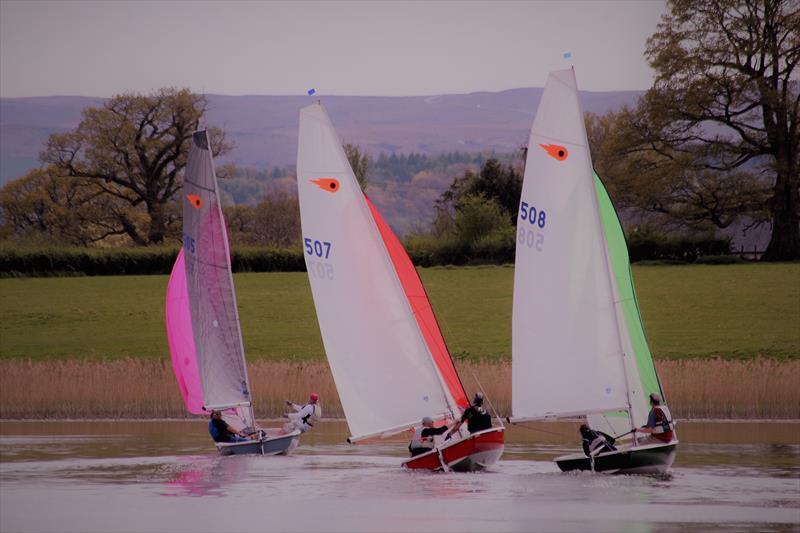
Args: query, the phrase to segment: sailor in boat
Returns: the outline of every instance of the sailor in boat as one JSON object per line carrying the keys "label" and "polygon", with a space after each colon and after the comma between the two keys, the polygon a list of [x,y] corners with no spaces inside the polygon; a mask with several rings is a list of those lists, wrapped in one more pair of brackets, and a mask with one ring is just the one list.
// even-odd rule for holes
{"label": "sailor in boat", "polygon": [[426,416],[422,420],[422,427],[415,428],[415,430],[408,448],[412,457],[422,454],[434,449],[435,445],[435,436],[447,432],[450,428],[446,425],[436,428],[431,417]]}
{"label": "sailor in boat", "polygon": [[215,442],[239,442],[249,440],[239,432],[235,430],[223,419],[220,410],[212,410],[208,427],[210,435]]}
{"label": "sailor in boat", "polygon": [[472,404],[464,412],[460,420],[456,422],[446,437],[447,439],[456,432],[466,420],[469,433],[474,433],[492,428],[492,421],[491,417],[483,406],[484,396],[481,392],[477,392],[474,397]]}
{"label": "sailor in boat", "polygon": [[286,402],[287,406],[291,407],[295,412],[286,415],[290,421],[284,429],[287,433],[296,429],[304,433],[313,427],[313,423],[321,417],[322,411],[319,402],[319,395],[316,393],[310,393],[309,402],[301,406],[288,400]]}
{"label": "sailor in boat", "polygon": [[661,405],[661,396],[657,393],[650,393],[650,399],[651,409],[649,413],[647,423],[640,428],[633,430],[637,432],[651,435],[647,441],[669,443],[674,439],[674,424],[671,413],[665,405]]}
{"label": "sailor in boat", "polygon": [[601,453],[616,450],[615,444],[615,439],[603,432],[591,429],[587,424],[581,424],[579,430],[582,437],[582,444],[584,452],[587,457],[591,457]]}

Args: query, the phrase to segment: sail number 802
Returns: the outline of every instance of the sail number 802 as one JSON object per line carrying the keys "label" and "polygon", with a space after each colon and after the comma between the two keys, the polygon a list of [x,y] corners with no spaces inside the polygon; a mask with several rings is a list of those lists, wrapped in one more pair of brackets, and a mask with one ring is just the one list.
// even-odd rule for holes
{"label": "sail number 802", "polygon": [[538,226],[540,228],[544,228],[546,224],[546,214],[544,210],[537,211],[536,208],[523,201],[520,206],[520,217],[522,221],[527,221],[532,225]]}
{"label": "sail number 802", "polygon": [[310,256],[314,256],[327,259],[329,258],[331,247],[331,243],[325,241],[313,240],[309,238],[304,238],[305,250],[306,254]]}

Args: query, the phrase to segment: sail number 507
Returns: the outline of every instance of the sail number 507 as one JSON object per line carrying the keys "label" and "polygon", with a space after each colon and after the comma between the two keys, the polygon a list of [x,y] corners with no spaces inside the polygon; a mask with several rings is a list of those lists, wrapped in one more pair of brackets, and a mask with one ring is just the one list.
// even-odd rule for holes
{"label": "sail number 507", "polygon": [[328,259],[329,257],[332,243],[323,241],[309,239],[304,237],[305,251],[307,255]]}

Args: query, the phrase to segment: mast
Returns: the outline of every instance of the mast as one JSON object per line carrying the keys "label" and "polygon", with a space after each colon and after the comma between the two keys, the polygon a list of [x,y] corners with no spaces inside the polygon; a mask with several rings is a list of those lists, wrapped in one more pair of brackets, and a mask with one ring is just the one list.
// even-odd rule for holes
{"label": "mast", "polygon": [[[628,370],[626,362],[627,355],[623,339],[624,333],[622,329],[622,325],[619,319],[619,296],[613,276],[613,269],[609,255],[607,240],[605,229],[602,219],[599,202],[596,193],[596,189],[592,182],[592,190],[594,193],[594,201],[596,220],[601,232],[603,239],[602,247],[607,281],[612,300],[614,320],[616,328],[618,346],[620,355],[620,363],[623,371],[624,381],[626,387],[627,409],[631,427],[634,427],[631,397],[631,385],[629,381]],[[593,169],[590,151],[588,149],[588,138],[585,131],[585,124],[582,124],[583,136],[587,143],[586,157],[588,161],[588,168]],[[576,98],[580,117],[584,116],[580,98]],[[574,65],[570,70],[572,75],[575,80],[575,91],[578,91],[575,76]],[[593,183],[593,171],[590,176]]]}

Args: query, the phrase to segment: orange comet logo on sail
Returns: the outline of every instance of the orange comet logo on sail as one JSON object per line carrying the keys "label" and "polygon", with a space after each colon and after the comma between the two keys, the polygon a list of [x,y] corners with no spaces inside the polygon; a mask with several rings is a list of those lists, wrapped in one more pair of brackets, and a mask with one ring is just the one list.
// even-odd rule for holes
{"label": "orange comet logo on sail", "polygon": [[194,207],[198,209],[202,207],[203,205],[203,201],[198,195],[190,194],[187,197],[187,198],[190,204]]}
{"label": "orange comet logo on sail", "polygon": [[559,145],[549,144],[540,144],[540,147],[544,149],[551,157],[560,161],[564,161],[568,156],[568,150],[564,147]]}
{"label": "orange comet logo on sail", "polygon": [[322,178],[318,179],[309,180],[325,191],[334,193],[339,191],[340,185],[339,180],[332,178]]}

